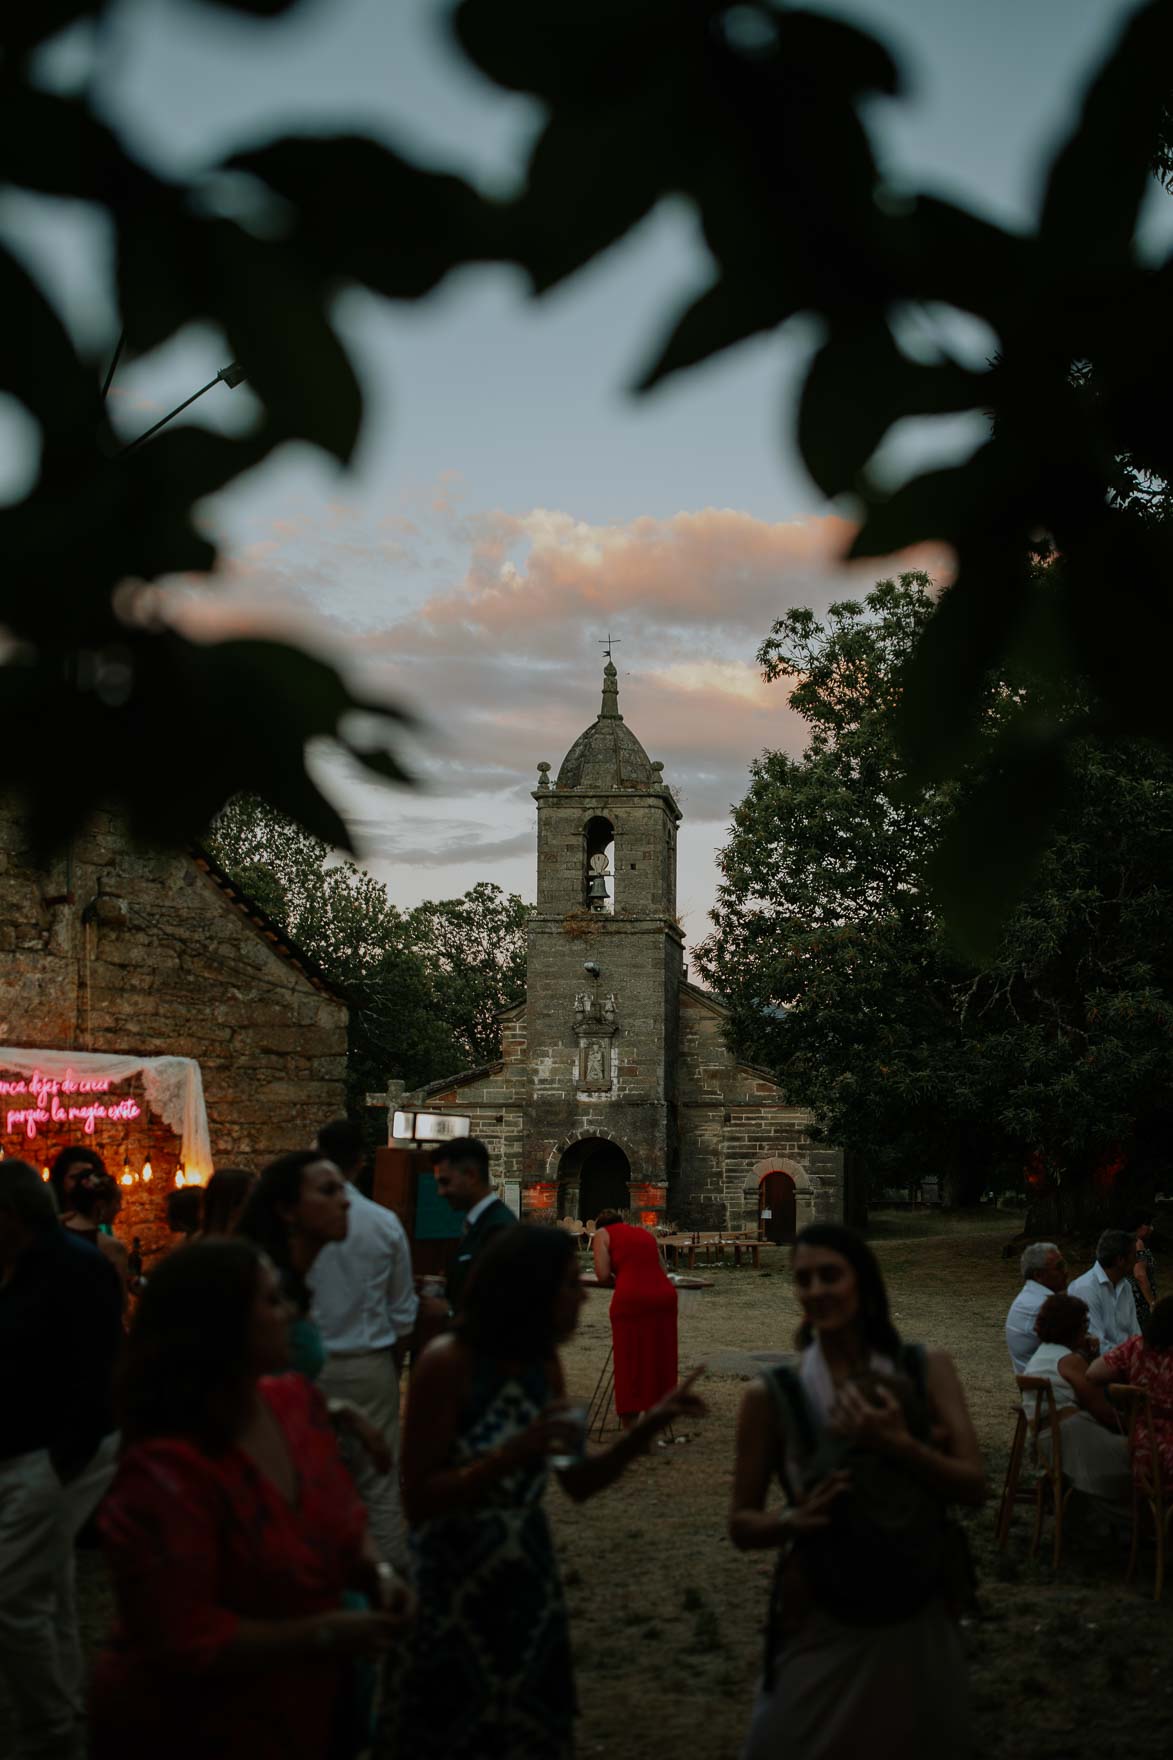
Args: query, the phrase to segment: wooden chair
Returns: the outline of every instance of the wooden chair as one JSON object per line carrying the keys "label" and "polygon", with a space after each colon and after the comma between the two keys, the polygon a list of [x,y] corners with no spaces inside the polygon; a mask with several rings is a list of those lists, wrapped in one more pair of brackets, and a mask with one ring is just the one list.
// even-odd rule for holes
{"label": "wooden chair", "polygon": [[[1170,1520],[1173,1510],[1166,1502],[1150,1396],[1147,1389],[1113,1382],[1108,1389],[1108,1397],[1127,1417],[1127,1436],[1133,1472],[1133,1506],[1132,1537],[1126,1580],[1131,1583],[1136,1570],[1143,1511],[1147,1508],[1153,1524],[1155,1539],[1155,1566],[1153,1598],[1160,1599],[1163,1590],[1166,1547]],[[1137,1430],[1141,1426],[1149,1441],[1149,1459],[1147,1463],[1136,1453]]]}
{"label": "wooden chair", "polygon": [[995,1541],[997,1550],[1002,1551],[1007,1547],[1015,1504],[1021,1502],[1034,1502],[1035,1494],[1033,1487],[1020,1486],[1021,1465],[1028,1433],[1028,1419],[1024,1405],[1020,1400],[1012,1409],[1015,1425],[1007,1470],[996,1522]]}
{"label": "wooden chair", "polygon": [[[1017,1375],[1015,1379],[1021,1393],[1034,1396],[1034,1409],[1028,1418],[1030,1434],[1036,1512],[1031,1554],[1038,1552],[1045,1520],[1048,1497],[1051,1503],[1054,1523],[1053,1568],[1057,1570],[1061,1562],[1064,1512],[1073,1487],[1065,1486],[1062,1465],[1061,1427],[1051,1382],[1045,1377]],[[1047,1436],[1050,1440],[1049,1460],[1040,1445]]]}

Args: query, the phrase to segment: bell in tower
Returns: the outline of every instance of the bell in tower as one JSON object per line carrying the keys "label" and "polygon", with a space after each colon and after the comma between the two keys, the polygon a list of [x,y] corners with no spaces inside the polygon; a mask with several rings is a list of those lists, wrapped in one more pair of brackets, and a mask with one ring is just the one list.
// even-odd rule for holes
{"label": "bell in tower", "polygon": [[609,895],[607,885],[607,877],[610,870],[605,852],[591,855],[589,863],[588,898],[588,907],[595,912],[604,912],[608,909]]}

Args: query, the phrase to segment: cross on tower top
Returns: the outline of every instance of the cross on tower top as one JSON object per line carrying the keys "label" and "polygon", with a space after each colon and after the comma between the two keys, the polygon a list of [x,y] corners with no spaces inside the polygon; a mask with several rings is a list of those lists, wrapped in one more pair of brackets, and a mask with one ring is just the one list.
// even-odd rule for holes
{"label": "cross on tower top", "polygon": [[612,638],[608,632],[605,640],[598,641],[598,645],[604,646],[606,659],[610,661],[612,658],[612,645],[621,645],[621,638]]}

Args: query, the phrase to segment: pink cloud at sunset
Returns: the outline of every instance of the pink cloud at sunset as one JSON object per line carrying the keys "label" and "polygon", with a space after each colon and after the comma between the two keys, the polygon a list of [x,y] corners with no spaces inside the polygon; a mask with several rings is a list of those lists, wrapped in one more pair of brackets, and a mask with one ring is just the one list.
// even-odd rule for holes
{"label": "pink cloud at sunset", "polygon": [[510,879],[532,867],[527,851],[537,761],[557,765],[574,738],[598,711],[603,636],[615,636],[621,711],[677,794],[696,843],[692,890],[707,909],[714,848],[732,805],[745,790],[748,763],[766,747],[801,752],[806,734],[781,685],[766,685],[754,659],[775,618],[796,605],[823,611],[837,599],[862,596],[877,578],[913,566],[948,579],[948,557],[928,550],[878,563],[844,564],[853,527],[834,514],[772,524],[735,510],[710,508],[601,526],[550,509],[474,512],[463,506],[460,482],[444,479],[399,508],[372,515],[337,503],[312,520],[298,511],[226,559],[212,586],[176,583],[168,614],[198,639],[278,633],[332,658],[368,693],[413,709],[425,726],[414,759],[426,792],[414,798],[358,791],[338,771],[334,790],[377,869],[401,896],[407,871],[463,863],[459,874]]}

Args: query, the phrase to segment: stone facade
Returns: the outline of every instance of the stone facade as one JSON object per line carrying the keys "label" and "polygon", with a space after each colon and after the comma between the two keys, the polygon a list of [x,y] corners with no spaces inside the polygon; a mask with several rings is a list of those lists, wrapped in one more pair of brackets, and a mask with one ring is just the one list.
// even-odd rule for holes
{"label": "stone facade", "polygon": [[[6,802],[0,805],[0,1045],[192,1057],[201,1065],[214,1161],[258,1169],[279,1153],[307,1145],[322,1122],[345,1111],[347,1006],[311,964],[202,852],[169,851],[135,845],[117,816],[99,812],[49,869],[38,866],[28,848],[24,819]],[[128,1187],[118,1233],[139,1235],[149,1252],[164,1240],[163,1205],[174,1180],[179,1143],[144,1107],[139,1119],[127,1125],[100,1124],[93,1141],[117,1177],[125,1161],[134,1176],[150,1158],[153,1181]],[[40,1138],[28,1145],[5,1133],[3,1151],[47,1161],[66,1139]]]}
{"label": "stone facade", "polygon": [[502,1014],[503,1058],[499,1063],[433,1084],[413,1098],[433,1110],[465,1113],[488,1146],[500,1177],[521,1182],[523,1209],[532,1214],[593,1216],[604,1203],[617,1203],[644,1217],[705,1229],[757,1224],[761,1179],[779,1170],[792,1180],[797,1224],[843,1214],[843,1164],[840,1152],[811,1138],[809,1114],[789,1103],[769,1073],[738,1063],[724,1038],[727,1013],[720,1001],[686,982],[676,910],[676,837],[681,814],[663,776],[619,715],[615,668],[607,663],[600,714],[572,746],[551,786],[549,764],[539,765],[537,906],[529,925],[527,1000]]}

